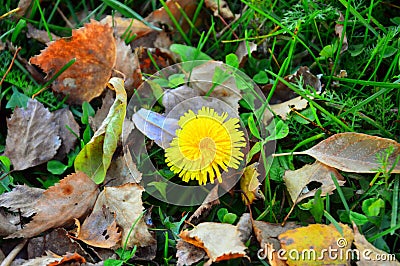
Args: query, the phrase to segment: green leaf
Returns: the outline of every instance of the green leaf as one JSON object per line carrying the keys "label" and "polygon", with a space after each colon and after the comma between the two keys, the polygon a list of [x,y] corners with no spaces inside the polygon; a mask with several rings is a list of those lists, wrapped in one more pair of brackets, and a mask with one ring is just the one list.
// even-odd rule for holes
{"label": "green leaf", "polygon": [[13,87],[13,93],[10,98],[6,105],[6,108],[16,108],[14,107],[26,108],[27,104],[27,103],[30,98],[24,94],[19,92],[16,88]]}
{"label": "green leaf", "polygon": [[260,135],[260,133],[258,129],[253,115],[250,115],[248,118],[248,126],[250,130],[250,131],[256,138],[260,140],[262,139]]}
{"label": "green leaf", "polygon": [[247,155],[247,163],[251,161],[252,157],[256,154],[261,151],[262,143],[263,142],[258,142],[254,144],[253,147],[252,147]]}
{"label": "green leaf", "polygon": [[89,116],[93,117],[95,115],[95,111],[92,107],[88,102],[83,102],[82,107],[82,115],[81,120],[82,124],[87,125],[89,124]]}
{"label": "green leaf", "polygon": [[26,23],[27,24],[25,19],[20,19],[15,27],[11,37],[11,42],[14,43],[15,43],[19,35],[20,35],[22,30],[26,27]]}
{"label": "green leaf", "polygon": [[47,169],[50,173],[58,175],[62,174],[67,170],[68,166],[63,164],[63,163],[57,160],[52,160],[47,162]]}
{"label": "green leaf", "polygon": [[0,156],[0,161],[3,166],[2,168],[6,171],[9,172],[11,168],[11,163],[10,159],[6,156]]}
{"label": "green leaf", "polygon": [[168,85],[170,88],[174,88],[179,86],[187,82],[185,80],[185,75],[183,74],[174,74],[168,77],[169,82]]}
{"label": "green leaf", "polygon": [[259,84],[267,84],[269,81],[268,77],[265,71],[259,71],[256,75],[255,74],[253,78],[254,82],[255,82]]}
{"label": "green leaf", "polygon": [[[289,131],[289,127],[288,126],[283,120],[279,119],[275,119],[275,121],[278,120],[278,122],[274,123],[270,123],[267,128],[271,135],[266,138],[266,141],[278,140],[284,138],[288,135]],[[275,128],[270,128],[274,125],[275,123]]]}
{"label": "green leaf", "polygon": [[99,184],[103,182],[106,175],[106,172],[110,165],[113,154],[117,146],[118,141],[122,132],[122,128],[126,113],[127,97],[124,87],[124,83],[122,79],[118,78],[111,78],[109,82],[112,85],[116,92],[116,98],[107,116],[100,127],[95,133],[91,140],[86,144],[77,156],[75,160],[75,171],[81,171],[85,173],[97,184]]}
{"label": "green leaf", "polygon": [[310,211],[314,218],[317,223],[321,223],[324,212],[324,203],[322,198],[321,197],[321,193],[322,191],[320,187],[316,192],[314,196],[314,199],[313,204],[310,210]]}
{"label": "green leaf", "polygon": [[165,200],[167,199],[166,192],[167,183],[165,182],[154,182],[156,181],[148,183],[148,186],[154,186],[161,195]]}
{"label": "green leaf", "polygon": [[104,261],[104,266],[121,266],[125,263],[124,262],[123,260],[112,259],[108,259]]}
{"label": "green leaf", "polygon": [[237,56],[236,55],[236,54],[231,53],[227,55],[226,54],[225,60],[227,65],[231,66],[235,68],[238,68],[239,66],[239,61]]}
{"label": "green leaf", "polygon": [[366,216],[378,216],[381,210],[381,209],[385,207],[385,202],[381,199],[371,198],[363,201],[362,205],[362,209]]}
{"label": "green leaf", "polygon": [[184,61],[201,60],[212,60],[212,58],[206,54],[197,49],[197,48],[180,44],[173,44],[169,47],[170,51],[177,54],[181,56],[181,61],[186,62]]}
{"label": "green leaf", "polygon": [[233,224],[236,220],[237,219],[237,215],[233,213],[227,213],[225,216],[224,214],[223,221],[221,222],[226,223]]}
{"label": "green leaf", "polygon": [[217,215],[220,222],[223,222],[225,215],[229,213],[227,209],[226,208],[222,208],[218,210]]}
{"label": "green leaf", "polygon": [[362,225],[368,222],[368,218],[365,215],[351,211],[350,212],[350,220],[354,222],[355,223],[357,224],[355,225]]}

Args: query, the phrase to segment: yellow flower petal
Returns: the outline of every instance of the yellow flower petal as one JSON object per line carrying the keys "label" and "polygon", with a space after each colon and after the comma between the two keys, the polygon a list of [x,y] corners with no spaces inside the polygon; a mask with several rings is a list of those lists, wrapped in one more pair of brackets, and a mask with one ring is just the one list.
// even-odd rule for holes
{"label": "yellow flower petal", "polygon": [[207,183],[208,178],[212,184],[216,177],[220,183],[222,181],[220,168],[227,172],[228,167],[237,169],[244,155],[240,150],[246,145],[243,132],[239,130],[239,120],[236,118],[232,118],[225,121],[228,117],[227,112],[220,115],[211,108],[203,107],[196,115],[191,109],[181,117],[178,123],[180,127],[176,132],[176,137],[170,142],[170,147],[165,150],[166,160],[167,164],[174,173],[179,174],[183,181],[198,180],[200,185]]}

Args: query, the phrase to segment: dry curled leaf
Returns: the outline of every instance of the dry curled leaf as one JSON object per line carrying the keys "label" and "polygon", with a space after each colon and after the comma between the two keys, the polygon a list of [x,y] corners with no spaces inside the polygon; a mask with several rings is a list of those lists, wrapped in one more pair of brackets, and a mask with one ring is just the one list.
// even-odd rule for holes
{"label": "dry curled leaf", "polygon": [[76,238],[91,246],[103,248],[111,248],[117,245],[121,238],[121,232],[119,232],[119,228],[117,226],[115,218],[115,214],[111,213],[107,206],[102,209],[97,209],[92,212],[85,220],[81,227],[79,220],[76,220],[77,230],[77,234]]}
{"label": "dry curled leaf", "polygon": [[246,247],[241,241],[239,235],[239,231],[237,227],[231,224],[223,223],[204,222],[198,225],[193,230],[184,230],[179,235],[183,241],[184,241],[201,248],[205,251],[212,262],[232,259],[247,256],[245,251]]}
{"label": "dry curled leaf", "polygon": [[242,191],[245,194],[242,194],[242,201],[246,204],[252,204],[254,200],[259,199],[264,199],[264,195],[262,193],[259,188],[261,184],[259,180],[258,179],[259,174],[257,170],[258,163],[254,163],[251,165],[247,166],[244,170],[243,174],[240,181],[240,187]]}
{"label": "dry curled leaf", "polygon": [[93,210],[94,213],[102,210],[104,206],[108,208],[110,212],[115,213],[117,225],[122,229],[122,238],[121,242],[124,243],[128,237],[127,244],[127,248],[131,248],[135,245],[141,247],[148,246],[156,242],[153,236],[149,233],[148,228],[142,217],[136,224],[130,235],[129,232],[132,226],[140,216],[142,214],[143,210],[141,195],[144,190],[140,185],[130,183],[116,187],[105,187],[103,191],[99,195]]}
{"label": "dry curled leaf", "polygon": [[115,100],[115,93],[111,90],[107,90],[105,93],[103,100],[102,98],[102,103],[101,107],[97,110],[94,117],[89,116],[89,122],[90,126],[95,133],[100,127],[103,122],[107,116],[111,107],[113,104]]}
{"label": "dry curled leaf", "polygon": [[338,181],[339,185],[343,185],[345,183],[344,179],[337,170],[333,168],[316,161],[313,165],[306,165],[299,169],[294,171],[287,170],[283,178],[284,181],[291,198],[294,203],[298,203],[305,198],[314,196],[318,188],[312,189],[308,189],[306,186],[312,182],[317,182],[321,184],[320,188],[322,189],[321,195],[331,194],[336,188],[334,183],[331,177],[333,175]]}
{"label": "dry curled leaf", "polygon": [[[388,158],[387,165],[387,170],[391,169],[394,165],[398,156],[400,156],[400,144],[393,140],[359,133],[348,132],[336,134],[321,142],[306,151],[300,152],[296,152],[293,154],[306,154],[331,167],[333,167],[346,172],[365,173],[376,173],[382,166],[378,158],[380,156],[386,155],[388,149],[393,149],[391,154]],[[400,173],[400,164],[398,163],[393,169],[392,173]]]}
{"label": "dry curled leaf", "polygon": [[65,65],[75,57],[76,62],[60,75],[52,84],[52,90],[69,96],[67,100],[70,103],[81,104],[85,101],[89,101],[98,96],[102,93],[109,79],[116,60],[116,45],[112,29],[107,25],[103,25],[96,21],[92,20],[90,24],[86,24],[83,28],[72,31],[72,37],[60,39],[56,41],[49,43],[47,48],[41,52],[41,54],[31,58],[30,63],[40,66],[47,74],[47,78],[53,77]]}
{"label": "dry curled leaf", "polygon": [[44,191],[43,194],[37,202],[34,208],[36,213],[31,222],[27,224],[24,228],[10,235],[6,238],[14,238],[18,237],[29,238],[37,235],[51,228],[55,228],[63,225],[71,221],[75,218],[79,218],[87,213],[90,208],[92,208],[96,199],[98,192],[97,186],[88,176],[81,172],[69,175],[60,181],[60,182]]}
{"label": "dry curled leaf", "polygon": [[40,102],[30,99],[27,104],[26,109],[16,107],[11,117],[7,122],[8,132],[6,140],[5,155],[10,158],[15,170],[23,170],[46,162],[53,158],[61,144],[61,141],[58,135],[58,126],[54,121],[53,114],[48,111]]}
{"label": "dry curled leaf", "polygon": [[[28,33],[27,31],[27,36],[28,38],[32,38],[42,43],[46,43],[50,42],[49,36],[47,31],[43,30],[40,30],[36,28],[29,23],[27,25]],[[59,39],[61,38],[57,36],[52,33],[51,35],[52,37],[52,41],[54,41]]]}

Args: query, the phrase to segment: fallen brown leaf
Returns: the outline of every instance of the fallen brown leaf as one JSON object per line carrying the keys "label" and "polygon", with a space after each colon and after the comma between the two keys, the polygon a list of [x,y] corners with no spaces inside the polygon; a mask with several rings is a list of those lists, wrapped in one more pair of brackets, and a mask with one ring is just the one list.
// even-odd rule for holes
{"label": "fallen brown leaf", "polygon": [[237,49],[235,53],[238,58],[240,68],[241,67],[243,67],[245,63],[247,58],[248,58],[249,52],[251,53],[257,50],[257,45],[253,42],[244,41],[240,42]]}
{"label": "fallen brown leaf", "polygon": [[178,240],[176,247],[177,251],[176,256],[178,258],[177,265],[191,265],[203,259],[206,254],[204,250],[202,248],[196,247],[196,246],[182,240]]}
{"label": "fallen brown leaf", "polygon": [[[56,158],[61,160],[74,148],[78,138],[75,136],[79,136],[79,132],[80,128],[78,123],[76,122],[72,113],[68,108],[64,108],[57,110],[53,113],[54,117],[54,120],[58,127],[58,135],[61,139],[61,145],[57,153]],[[75,135],[70,131],[71,129],[75,134]]]}
{"label": "fallen brown leaf", "polygon": [[205,222],[196,226],[194,229],[181,231],[179,235],[183,241],[187,242],[201,248],[205,251],[212,262],[217,262],[219,261],[242,257],[246,257],[245,247],[239,237],[239,232],[237,227],[231,224],[221,223]]}
{"label": "fallen brown leaf", "polygon": [[[295,154],[306,154],[311,156],[325,164],[343,171],[359,173],[376,173],[381,166],[378,160],[377,155],[384,155],[386,150],[391,147],[393,148],[393,153],[388,157],[387,170],[389,170],[394,164],[398,156],[400,156],[400,144],[393,140],[359,133],[348,132],[336,134],[321,142],[306,151],[292,153]],[[398,163],[394,168],[392,173],[400,173],[400,164]]]}
{"label": "fallen brown leaf", "polygon": [[224,19],[233,19],[234,17],[234,15],[230,9],[229,6],[225,0],[205,0],[205,6],[210,9],[215,13],[212,15],[217,16],[220,14]]}
{"label": "fallen brown leaf", "polygon": [[[341,53],[345,52],[348,48],[348,44],[347,37],[345,32],[343,32],[344,25],[340,23],[337,23],[335,26],[335,34],[338,36],[339,40],[341,39],[343,34],[344,34],[342,45],[340,53]],[[338,22],[344,22],[344,18],[342,13],[340,12],[338,13],[340,14],[339,17]]]}
{"label": "fallen brown leaf", "polygon": [[116,42],[116,64],[114,68],[119,71],[125,75],[124,79],[125,83],[124,83],[126,91],[128,98],[133,94],[135,87],[135,76],[136,72],[141,70],[140,69],[138,55],[132,52],[131,46],[125,44],[125,43],[122,39],[118,38]]}
{"label": "fallen brown leaf", "polygon": [[138,20],[134,19],[108,15],[100,21],[102,23],[114,28],[115,35],[121,38],[127,39],[131,39],[134,35],[136,35],[135,39],[140,38],[144,36],[153,31],[153,30],[142,22]]}
{"label": "fallen brown leaf", "polygon": [[285,173],[283,179],[284,181],[293,203],[297,203],[306,198],[314,196],[317,190],[318,189],[309,190],[306,186],[312,182],[312,181],[316,182],[321,183],[321,196],[332,193],[336,188],[334,183],[331,177],[333,175],[338,181],[339,185],[343,185],[345,183],[344,179],[337,170],[333,168],[316,161],[313,165],[306,165],[299,169],[294,171],[288,170]]}
{"label": "fallen brown leaf", "polygon": [[214,205],[216,205],[220,204],[218,192],[219,187],[217,183],[212,190],[209,192],[206,198],[205,198],[203,202],[189,218],[187,221],[188,224],[192,224],[196,225],[197,224],[208,215]]}
{"label": "fallen brown leaf", "polygon": [[92,257],[84,250],[78,242],[68,237],[68,232],[63,228],[57,228],[47,233],[42,236],[35,237],[29,240],[27,247],[28,257],[30,259],[43,256],[49,251],[55,254],[65,254],[68,252],[73,253],[77,253],[81,255],[88,261],[94,261]]}
{"label": "fallen brown leaf", "polygon": [[104,205],[108,208],[110,212],[116,214],[116,220],[117,224],[122,230],[122,243],[127,243],[127,248],[131,248],[135,245],[142,247],[155,243],[153,236],[149,233],[148,228],[142,217],[136,224],[128,238],[129,232],[132,226],[140,216],[142,214],[143,210],[141,195],[144,190],[140,185],[130,183],[116,187],[105,187],[103,191],[99,195],[93,210],[94,213],[102,210]]}
{"label": "fallen brown leaf", "polygon": [[17,185],[12,191],[0,195],[0,206],[4,207],[9,208],[9,211],[14,212],[20,212],[23,217],[29,217],[35,213],[35,207],[42,195],[45,190],[39,188],[29,187],[25,185]]}
{"label": "fallen brown leaf", "polygon": [[114,91],[108,89],[105,93],[103,100],[102,98],[102,103],[101,108],[99,108],[96,112],[94,117],[89,116],[89,122],[90,126],[95,133],[100,127],[107,116],[111,107],[113,104],[115,100],[115,95]]}
{"label": "fallen brown leaf", "polygon": [[[196,2],[188,0],[169,0],[165,2],[165,3],[170,13],[180,25],[185,32],[190,28],[189,24],[183,16],[182,13],[183,11],[190,20],[193,16],[197,6]],[[145,20],[148,22],[163,24],[167,25],[172,28],[176,28],[170,16],[164,7],[156,10],[146,17]]]}
{"label": "fallen brown leaf", "polygon": [[285,120],[287,119],[287,115],[291,112],[293,108],[297,110],[301,110],[307,107],[308,105],[308,101],[304,99],[300,96],[297,97],[279,104],[274,104],[270,106],[272,111],[277,115],[281,117],[284,121]]}
{"label": "fallen brown leaf", "polygon": [[6,236],[11,234],[17,231],[18,227],[8,219],[7,218],[4,214],[0,212],[0,236]]}
{"label": "fallen brown leaf", "polygon": [[[49,36],[47,31],[43,30],[39,30],[33,26],[29,23],[27,25],[28,33],[27,31],[27,36],[28,38],[32,38],[44,44],[50,42]],[[52,33],[51,35],[52,37],[52,41],[54,41],[59,39],[61,38]]]}
{"label": "fallen brown leaf", "polygon": [[72,31],[72,37],[60,39],[50,43],[46,49],[42,51],[40,55],[35,56],[30,59],[30,63],[40,66],[47,74],[47,78],[51,78],[66,64],[75,57],[77,61],[59,76],[52,84],[52,90],[69,96],[67,100],[70,103],[81,104],[85,101],[89,101],[98,96],[102,93],[109,79],[116,60],[116,45],[112,30],[108,25],[104,25],[92,19],[91,23],[86,24],[83,28]]}
{"label": "fallen brown leaf", "polygon": [[253,220],[252,224],[253,226],[253,230],[257,240],[259,242],[260,246],[260,247],[265,249],[265,245],[269,244],[273,244],[272,245],[275,250],[279,250],[281,248],[280,243],[278,240],[278,236],[288,230],[294,229],[300,227],[300,225],[298,225],[294,222],[288,222],[283,226],[280,224],[275,224],[262,221],[259,221]]}
{"label": "fallen brown leaf", "polygon": [[60,261],[54,262],[47,264],[47,266],[59,266],[64,265],[62,266],[73,265],[80,265],[86,263],[86,261],[83,257],[76,253],[66,253],[68,254],[64,255]]}
{"label": "fallen brown leaf", "polygon": [[71,221],[75,218],[79,218],[86,214],[90,208],[92,208],[97,196],[98,192],[97,186],[88,176],[81,172],[79,172],[67,176],[54,186],[48,188],[38,200],[34,209],[36,213],[31,222],[27,224],[24,228],[8,236],[7,238],[14,238],[18,237],[29,238],[37,235],[51,228],[55,228],[63,225]]}
{"label": "fallen brown leaf", "polygon": [[239,231],[239,235],[240,239],[243,243],[246,243],[250,237],[253,230],[252,227],[252,219],[250,215],[250,213],[243,213],[239,220],[237,224],[237,227]]}
{"label": "fallen brown leaf", "polygon": [[76,238],[91,246],[103,248],[111,248],[115,247],[121,238],[121,232],[119,232],[119,228],[117,226],[115,218],[115,214],[111,213],[107,206],[102,209],[98,209],[92,212],[85,220],[81,227],[79,220],[76,220],[77,230],[77,234]]}
{"label": "fallen brown leaf", "polygon": [[11,161],[15,170],[22,170],[44,163],[53,158],[61,144],[61,141],[58,135],[58,126],[54,121],[53,114],[48,111],[40,102],[30,99],[27,104],[26,109],[16,107],[10,119],[7,120],[8,133],[6,140],[5,155],[10,158]]}

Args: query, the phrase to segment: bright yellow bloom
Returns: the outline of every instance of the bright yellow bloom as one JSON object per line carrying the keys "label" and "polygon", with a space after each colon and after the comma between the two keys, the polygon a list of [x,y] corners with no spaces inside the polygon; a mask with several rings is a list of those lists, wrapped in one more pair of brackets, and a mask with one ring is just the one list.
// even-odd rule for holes
{"label": "bright yellow bloom", "polygon": [[176,173],[186,182],[197,179],[200,185],[207,183],[208,177],[213,184],[215,177],[222,183],[220,168],[227,172],[228,167],[237,169],[244,156],[240,149],[246,145],[243,132],[239,130],[239,120],[236,118],[232,118],[225,121],[228,117],[227,112],[220,115],[212,109],[204,106],[196,115],[191,109],[181,117],[178,123],[180,127],[176,132],[176,137],[170,142],[170,147],[165,150],[166,161],[171,170]]}

